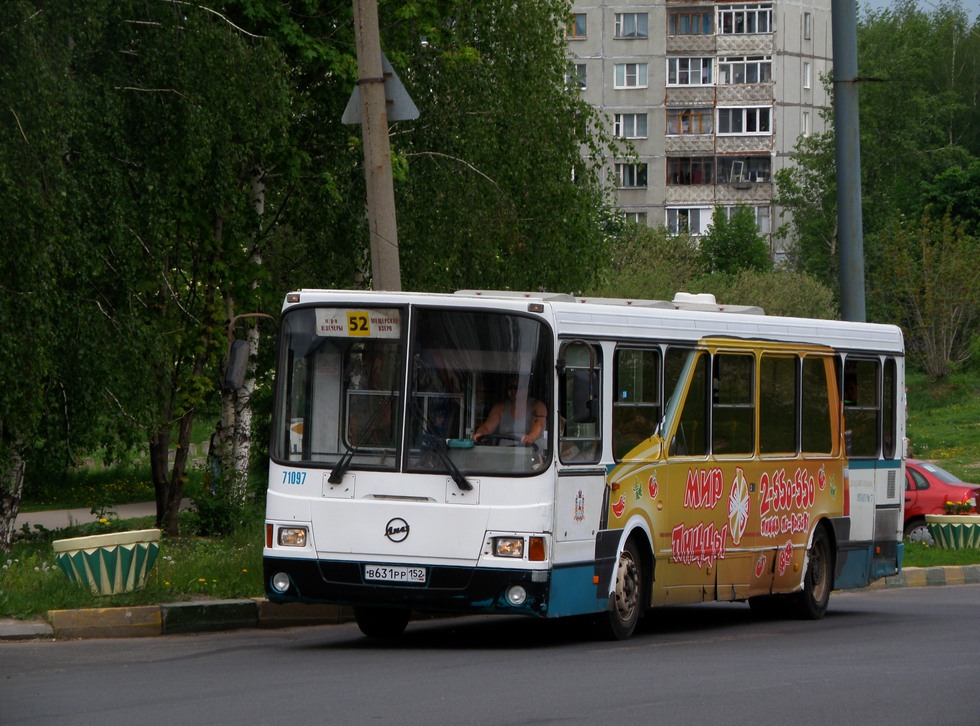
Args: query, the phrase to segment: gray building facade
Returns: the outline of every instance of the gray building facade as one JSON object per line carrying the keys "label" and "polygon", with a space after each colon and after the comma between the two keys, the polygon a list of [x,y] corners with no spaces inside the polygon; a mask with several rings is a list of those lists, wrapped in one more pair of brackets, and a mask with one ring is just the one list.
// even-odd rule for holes
{"label": "gray building facade", "polygon": [[774,259],[781,256],[780,245],[773,234],[779,224],[779,210],[774,208],[774,173],[787,164],[800,135],[824,130],[819,111],[830,103],[821,79],[832,67],[830,0],[778,0],[742,3],[672,0],[649,2],[574,0],[572,17],[566,29],[574,78],[585,100],[599,110],[615,136],[631,141],[636,157],[607,160],[618,206],[637,223],[700,235],[709,227],[715,206],[731,210],[740,203],[754,209],[761,234],[769,240]]}

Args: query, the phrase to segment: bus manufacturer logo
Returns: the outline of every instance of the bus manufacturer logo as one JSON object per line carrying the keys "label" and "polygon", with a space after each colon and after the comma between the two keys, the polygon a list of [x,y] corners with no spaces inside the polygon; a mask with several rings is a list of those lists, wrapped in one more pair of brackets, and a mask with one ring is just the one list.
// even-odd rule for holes
{"label": "bus manufacturer logo", "polygon": [[403,541],[408,537],[410,529],[408,524],[403,518],[393,518],[386,524],[384,536],[394,543],[399,543]]}

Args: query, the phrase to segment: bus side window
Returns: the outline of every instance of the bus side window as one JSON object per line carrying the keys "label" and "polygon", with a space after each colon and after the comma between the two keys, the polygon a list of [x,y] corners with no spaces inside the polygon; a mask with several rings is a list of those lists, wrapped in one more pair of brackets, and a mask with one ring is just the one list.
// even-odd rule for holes
{"label": "bus side window", "polygon": [[822,356],[808,356],[803,359],[802,368],[801,437],[803,453],[830,455],[835,453],[834,422],[840,411],[836,403],[838,396],[834,379],[831,374],[834,370],[828,357]]}
{"label": "bus side window", "polygon": [[[704,457],[708,452],[708,393],[711,380],[708,354],[695,351],[696,360],[676,428],[669,449],[670,455]],[[679,389],[684,385],[684,380],[677,379]],[[680,395],[680,390],[674,390],[673,395]],[[686,355],[689,351],[677,351]]]}
{"label": "bus side window", "polygon": [[894,358],[889,358],[885,360],[883,381],[884,385],[882,407],[882,454],[884,458],[894,458],[896,453],[896,446],[897,436],[896,425],[897,421],[896,412],[898,394],[897,389],[897,373],[896,362]]}
{"label": "bus side window", "polygon": [[844,367],[844,387],[843,394],[847,448],[848,456],[861,457],[876,457],[879,452],[879,420],[880,408],[879,389],[880,365],[878,360],[847,358]]}
{"label": "bus side window", "polygon": [[564,366],[560,383],[560,455],[563,462],[585,463],[598,461],[601,451],[601,350],[582,342],[574,341],[565,347],[563,353]]}
{"label": "bus side window", "polygon": [[719,354],[714,356],[713,365],[712,427],[712,452],[718,454],[750,454],[754,452],[754,356],[741,354]]}
{"label": "bus side window", "polygon": [[613,424],[613,446],[614,458],[618,461],[654,433],[662,415],[660,403],[661,379],[661,355],[658,349],[627,349],[617,349],[615,361],[615,399],[612,406]]}
{"label": "bus side window", "polygon": [[[799,392],[797,384],[798,370],[798,357],[789,355],[763,354],[760,363],[759,400],[760,412],[760,437],[759,448],[761,454],[793,454],[797,453],[799,425]],[[823,397],[827,396],[825,387]]]}

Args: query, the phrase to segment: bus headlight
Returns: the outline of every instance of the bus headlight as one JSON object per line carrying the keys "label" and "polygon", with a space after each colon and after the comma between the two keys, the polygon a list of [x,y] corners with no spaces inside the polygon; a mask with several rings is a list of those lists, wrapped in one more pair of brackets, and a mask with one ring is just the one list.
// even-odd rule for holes
{"label": "bus headlight", "polygon": [[493,549],[494,555],[500,557],[523,558],[524,552],[524,539],[521,537],[496,537],[493,541]]}
{"label": "bus headlight", "polygon": [[281,527],[278,531],[277,541],[280,546],[289,547],[306,547],[308,531],[306,527]]}

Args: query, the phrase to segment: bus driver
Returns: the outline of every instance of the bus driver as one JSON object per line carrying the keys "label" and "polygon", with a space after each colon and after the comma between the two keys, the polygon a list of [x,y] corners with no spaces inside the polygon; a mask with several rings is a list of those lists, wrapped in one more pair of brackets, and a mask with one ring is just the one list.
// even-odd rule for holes
{"label": "bus driver", "polygon": [[485,421],[473,433],[472,438],[476,443],[485,436],[492,434],[513,439],[527,445],[533,444],[543,435],[548,411],[542,402],[528,396],[526,387],[520,387],[518,378],[510,378],[507,384],[507,400],[495,404],[491,409]]}

